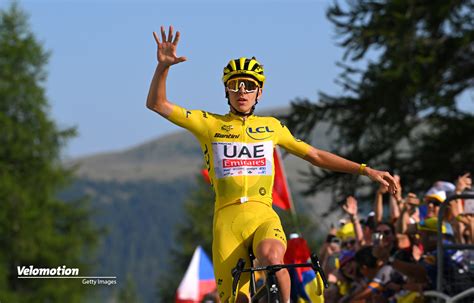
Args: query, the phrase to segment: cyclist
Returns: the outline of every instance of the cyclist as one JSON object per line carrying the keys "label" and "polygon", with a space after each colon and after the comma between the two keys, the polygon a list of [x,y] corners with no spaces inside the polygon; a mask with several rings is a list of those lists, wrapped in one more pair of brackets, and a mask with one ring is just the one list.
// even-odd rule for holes
{"label": "cyclist", "polygon": [[[177,57],[176,50],[181,35],[178,31],[174,36],[173,27],[169,27],[168,36],[162,25],[161,30],[161,43],[157,33],[153,33],[157,46],[157,55],[158,63],[151,83],[147,101],[147,107],[174,123],[192,132],[200,143],[216,197],[213,227],[213,261],[219,296],[222,302],[227,302],[231,294],[231,270],[240,258],[246,258],[249,265],[248,248],[252,247],[261,265],[282,264],[286,248],[286,240],[279,218],[272,208],[273,164],[273,148],[277,145],[319,167],[335,171],[356,174],[363,174],[389,188],[393,194],[397,189],[394,178],[387,172],[379,171],[345,159],[331,153],[317,149],[293,137],[288,129],[275,118],[254,116],[253,112],[262,95],[265,79],[262,65],[254,58],[241,58],[233,60],[224,68],[223,81],[230,110],[225,116],[198,110],[188,110],[172,103],[166,97],[166,79],[171,66],[187,60],[185,57]],[[290,282],[287,270],[280,270],[277,274],[283,301],[289,301],[290,293]],[[248,275],[242,275],[236,302],[248,302]]]}

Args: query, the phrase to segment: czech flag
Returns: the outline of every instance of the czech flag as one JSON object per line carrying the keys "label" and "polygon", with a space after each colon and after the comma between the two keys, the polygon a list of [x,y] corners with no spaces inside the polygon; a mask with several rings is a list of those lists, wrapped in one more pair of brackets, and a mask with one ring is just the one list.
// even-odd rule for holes
{"label": "czech flag", "polygon": [[216,290],[216,285],[213,270],[213,266],[209,258],[200,245],[195,250],[189,266],[177,290],[175,303],[200,303],[205,295]]}
{"label": "czech flag", "polygon": [[[290,268],[289,272],[291,280],[291,298],[293,302],[299,302],[297,303],[308,302],[317,303],[324,302],[324,298],[323,293],[324,287],[322,279],[318,273],[317,277],[311,267],[305,268],[300,267],[298,268]],[[288,241],[287,248],[284,259],[286,264],[297,263],[303,263],[310,262],[310,251],[305,239],[296,234],[291,234]]]}

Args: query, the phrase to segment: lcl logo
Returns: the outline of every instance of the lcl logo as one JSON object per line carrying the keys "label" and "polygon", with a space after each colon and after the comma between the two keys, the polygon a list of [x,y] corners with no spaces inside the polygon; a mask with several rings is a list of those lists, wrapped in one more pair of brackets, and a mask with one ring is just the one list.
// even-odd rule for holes
{"label": "lcl logo", "polygon": [[[258,127],[252,128],[254,127],[248,127],[246,130],[248,136],[255,140],[263,140],[271,137],[274,131],[272,130],[267,126],[262,126]],[[262,134],[266,134],[267,135],[262,135]]]}
{"label": "lcl logo", "polygon": [[267,132],[270,133],[275,131],[271,130],[270,130],[268,126],[262,126],[260,127],[256,127],[255,130],[251,127],[248,128],[248,133],[253,133],[251,134],[258,133],[263,133]]}

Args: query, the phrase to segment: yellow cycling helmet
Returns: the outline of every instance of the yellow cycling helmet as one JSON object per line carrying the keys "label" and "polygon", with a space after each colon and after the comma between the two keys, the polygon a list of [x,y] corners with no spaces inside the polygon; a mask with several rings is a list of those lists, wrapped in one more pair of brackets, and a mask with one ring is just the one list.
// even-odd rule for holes
{"label": "yellow cycling helmet", "polygon": [[226,67],[224,68],[222,80],[225,85],[229,79],[234,78],[240,76],[249,76],[255,79],[259,84],[262,89],[265,81],[263,66],[257,61],[255,57],[253,57],[250,59],[244,57],[240,57],[242,58],[230,60]]}

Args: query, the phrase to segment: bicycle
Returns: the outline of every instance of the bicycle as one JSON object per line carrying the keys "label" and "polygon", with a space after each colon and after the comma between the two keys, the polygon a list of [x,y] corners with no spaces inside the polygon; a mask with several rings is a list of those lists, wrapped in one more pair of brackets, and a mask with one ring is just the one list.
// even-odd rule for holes
{"label": "bicycle", "polygon": [[[240,278],[241,273],[246,272],[250,272],[250,302],[258,302],[267,295],[268,303],[280,303],[280,292],[276,276],[276,272],[285,268],[311,267],[317,276],[319,274],[323,282],[325,290],[329,287],[328,282],[319,262],[317,255],[313,253],[310,258],[312,263],[281,264],[245,268],[245,260],[241,258],[238,261],[235,268],[233,268],[231,273],[233,278],[232,289],[232,294],[230,302],[235,302],[236,298],[236,292]],[[265,271],[266,275],[265,284],[261,286],[258,290],[256,290],[255,271]],[[255,258],[251,251],[249,252],[251,263]]]}

